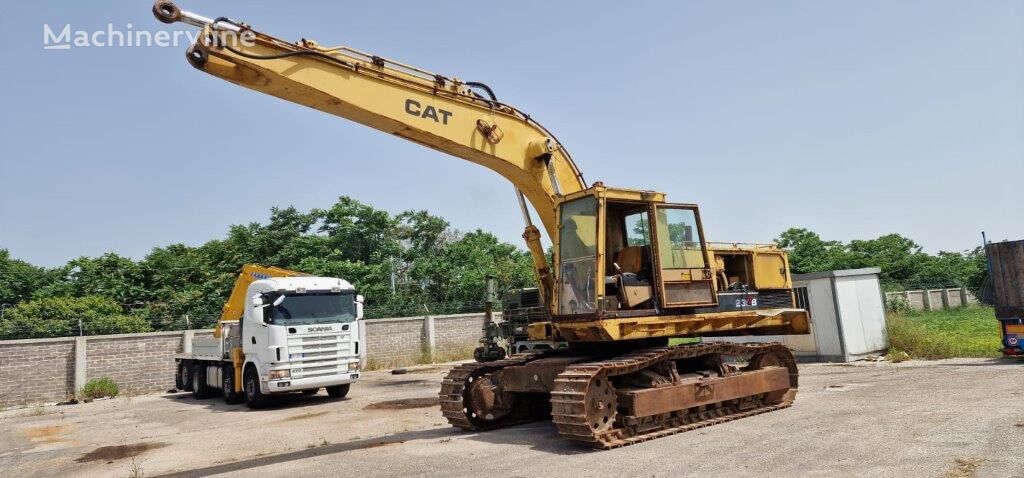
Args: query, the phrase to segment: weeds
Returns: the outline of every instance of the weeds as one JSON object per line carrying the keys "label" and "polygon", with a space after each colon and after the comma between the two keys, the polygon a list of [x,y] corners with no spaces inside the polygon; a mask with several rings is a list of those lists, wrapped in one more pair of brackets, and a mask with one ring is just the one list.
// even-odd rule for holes
{"label": "weeds", "polygon": [[312,448],[328,446],[331,443],[323,436],[319,436],[319,441],[315,441],[308,444],[306,446],[307,449],[312,449]]}
{"label": "weeds", "polygon": [[[887,324],[890,346],[889,358],[899,362],[906,358],[925,359],[940,359],[958,357],[998,357],[1001,342],[998,322],[995,318],[992,309],[988,307],[972,306],[948,310],[897,313],[892,311],[887,318]],[[907,357],[903,357],[900,353],[905,353]]]}
{"label": "weeds", "polygon": [[95,379],[91,380],[84,385],[80,392],[81,396],[86,399],[93,399],[107,397],[115,397],[119,394],[119,389],[116,383],[110,379],[105,377],[103,378]]}
{"label": "weeds", "polygon": [[134,456],[131,456],[131,462],[129,465],[129,472],[128,474],[129,478],[143,478],[144,474],[143,469],[141,463],[136,461]]}
{"label": "weeds", "polygon": [[891,314],[897,314],[904,315],[913,313],[914,311],[904,298],[899,296],[886,297],[886,310]]}
{"label": "weeds", "polygon": [[[475,345],[469,345],[435,352],[433,363],[441,363],[464,360],[472,358]],[[424,362],[429,364],[431,362]]]}
{"label": "weeds", "polygon": [[407,366],[410,365],[428,365],[434,363],[441,363],[464,360],[472,358],[475,345],[469,345],[460,347],[440,349],[434,351],[433,356],[431,356],[429,349],[422,349],[415,355],[411,357],[407,357],[390,360],[384,360],[368,358],[364,370],[368,371]]}

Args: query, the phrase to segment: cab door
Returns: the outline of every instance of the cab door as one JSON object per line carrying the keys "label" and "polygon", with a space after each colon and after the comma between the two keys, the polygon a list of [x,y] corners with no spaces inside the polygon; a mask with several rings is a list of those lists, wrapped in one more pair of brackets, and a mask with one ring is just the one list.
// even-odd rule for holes
{"label": "cab door", "polygon": [[712,282],[713,276],[707,261],[706,245],[704,239],[698,211],[695,205],[671,204],[653,204],[651,214],[654,224],[652,230],[654,242],[653,259],[660,306],[665,309],[670,308],[709,306],[717,304]]}

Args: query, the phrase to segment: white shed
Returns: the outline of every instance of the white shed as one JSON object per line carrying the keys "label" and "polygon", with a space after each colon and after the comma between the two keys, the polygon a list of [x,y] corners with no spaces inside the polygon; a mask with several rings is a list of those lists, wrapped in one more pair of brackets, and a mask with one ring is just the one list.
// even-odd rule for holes
{"label": "white shed", "polygon": [[815,361],[832,361],[847,362],[870,355],[884,353],[888,348],[884,301],[879,279],[880,268],[866,268],[793,275],[793,286],[798,305],[810,311],[810,334],[804,335],[717,338],[713,340],[781,342],[792,348],[799,359]]}

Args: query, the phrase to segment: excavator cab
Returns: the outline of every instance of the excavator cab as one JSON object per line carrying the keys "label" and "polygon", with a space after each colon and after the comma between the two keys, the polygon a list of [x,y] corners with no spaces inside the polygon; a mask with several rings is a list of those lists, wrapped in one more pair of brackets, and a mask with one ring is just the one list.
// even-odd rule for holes
{"label": "excavator cab", "polygon": [[554,317],[582,319],[624,314],[658,315],[664,310],[716,306],[717,302],[714,279],[697,205],[664,203],[661,193],[614,189],[596,186],[567,197],[558,206],[558,236],[555,250],[556,282],[553,312]]}

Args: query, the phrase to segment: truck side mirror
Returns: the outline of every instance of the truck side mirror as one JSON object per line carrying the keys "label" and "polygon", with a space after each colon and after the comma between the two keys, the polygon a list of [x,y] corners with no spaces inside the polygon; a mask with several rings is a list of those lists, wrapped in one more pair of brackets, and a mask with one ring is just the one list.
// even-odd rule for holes
{"label": "truck side mirror", "polygon": [[258,308],[263,306],[264,304],[263,297],[259,294],[257,294],[252,297],[252,305],[254,308]]}
{"label": "truck side mirror", "polygon": [[356,295],[355,301],[360,304],[364,304],[365,303],[365,299],[363,295],[359,294],[361,295]]}

